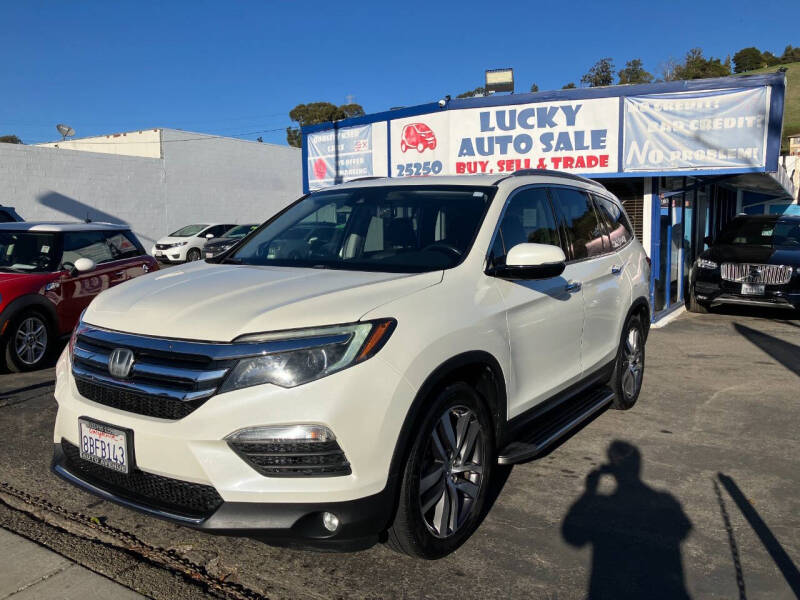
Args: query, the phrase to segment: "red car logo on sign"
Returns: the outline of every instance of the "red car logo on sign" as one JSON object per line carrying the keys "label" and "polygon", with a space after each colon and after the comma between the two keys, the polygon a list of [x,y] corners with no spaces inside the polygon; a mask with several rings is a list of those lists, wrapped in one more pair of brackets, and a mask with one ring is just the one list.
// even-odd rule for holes
{"label": "red car logo on sign", "polygon": [[421,153],[428,149],[435,150],[437,143],[434,133],[428,126],[423,123],[412,123],[405,126],[402,131],[400,145],[401,152],[405,152],[410,148],[414,148]]}
{"label": "red car logo on sign", "polygon": [[314,172],[316,179],[324,179],[327,173],[327,167],[325,161],[321,158],[317,158],[313,165]]}

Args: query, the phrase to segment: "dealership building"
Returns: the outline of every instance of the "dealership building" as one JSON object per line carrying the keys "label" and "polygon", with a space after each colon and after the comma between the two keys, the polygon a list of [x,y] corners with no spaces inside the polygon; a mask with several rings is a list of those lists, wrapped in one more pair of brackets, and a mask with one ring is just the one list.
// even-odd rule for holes
{"label": "dealership building", "polygon": [[651,304],[655,321],[683,305],[691,264],[706,247],[705,239],[716,234],[736,213],[775,214],[798,211],[793,181],[784,167],[786,157],[779,157],[786,80],[783,72],[763,75],[501,95],[443,101],[303,128],[303,187],[306,192],[361,177],[385,176],[397,177],[495,173],[499,176],[522,169],[557,169],[596,179],[622,200],[652,262]]}

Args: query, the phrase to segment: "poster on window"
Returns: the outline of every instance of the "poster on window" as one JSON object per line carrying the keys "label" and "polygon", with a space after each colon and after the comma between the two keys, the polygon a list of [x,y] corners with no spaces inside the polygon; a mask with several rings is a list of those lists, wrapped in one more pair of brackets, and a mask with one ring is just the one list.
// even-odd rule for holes
{"label": "poster on window", "polygon": [[722,168],[764,168],[766,161],[766,147],[770,94],[769,86],[754,88],[624,97],[624,143],[623,170],[627,172]]}
{"label": "poster on window", "polygon": [[306,141],[308,148],[308,175],[309,189],[313,190],[344,182],[356,178],[376,175],[381,176],[386,175],[386,123],[374,123],[366,125],[340,128],[309,134]]}

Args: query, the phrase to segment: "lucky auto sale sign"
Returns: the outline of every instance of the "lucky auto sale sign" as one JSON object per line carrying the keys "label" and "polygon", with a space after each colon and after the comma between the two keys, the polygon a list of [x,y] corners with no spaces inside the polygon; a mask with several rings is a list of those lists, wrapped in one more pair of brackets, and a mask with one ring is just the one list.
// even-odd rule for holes
{"label": "lucky auto sale sign", "polygon": [[391,176],[450,175],[512,172],[520,169],[539,168],[588,173],[612,173],[618,171],[619,98],[601,98],[572,101],[560,101],[480,108],[451,110],[390,121],[390,138]]}

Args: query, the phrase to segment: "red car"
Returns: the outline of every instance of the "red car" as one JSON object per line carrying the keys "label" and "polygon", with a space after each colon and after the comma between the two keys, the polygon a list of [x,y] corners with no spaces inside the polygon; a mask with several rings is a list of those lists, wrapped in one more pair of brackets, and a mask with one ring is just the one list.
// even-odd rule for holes
{"label": "red car", "polygon": [[43,366],[59,339],[69,335],[82,312],[96,295],[108,288],[159,268],[156,260],[147,255],[140,242],[127,226],[103,223],[48,223],[18,222],[0,224],[0,359],[10,371],[27,371]]}
{"label": "red car", "polygon": [[410,148],[416,148],[418,152],[422,152],[428,148],[435,150],[437,143],[436,138],[433,131],[426,125],[422,123],[413,123],[405,126],[402,131],[401,137],[400,148],[402,152],[406,152]]}

